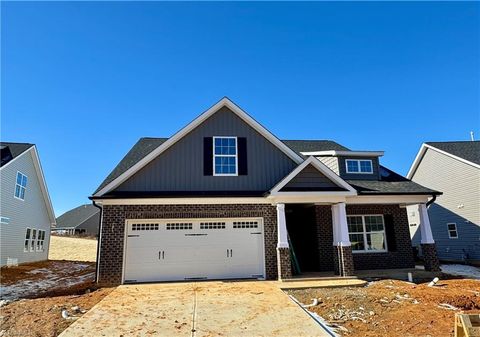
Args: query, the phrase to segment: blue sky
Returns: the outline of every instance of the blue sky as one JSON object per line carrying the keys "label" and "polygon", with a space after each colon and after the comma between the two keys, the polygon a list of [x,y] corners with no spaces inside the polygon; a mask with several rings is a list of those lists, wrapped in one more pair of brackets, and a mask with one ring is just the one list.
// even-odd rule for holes
{"label": "blue sky", "polygon": [[406,173],[422,141],[467,140],[472,129],[480,139],[480,6],[478,2],[455,2],[352,3],[346,2],[260,3],[84,2],[1,2],[1,137],[3,141],[30,142],[37,144],[46,178],[57,216],[71,208],[88,201],[88,197],[140,137],[168,137],[224,96],[229,96],[281,139],[331,139],[355,150],[386,150],[382,163],[402,174]]}

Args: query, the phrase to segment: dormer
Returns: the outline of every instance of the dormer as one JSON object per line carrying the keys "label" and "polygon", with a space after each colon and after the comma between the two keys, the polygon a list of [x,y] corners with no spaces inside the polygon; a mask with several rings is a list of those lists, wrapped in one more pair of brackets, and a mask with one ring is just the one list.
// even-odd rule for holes
{"label": "dormer", "polygon": [[321,161],[337,174],[344,179],[353,180],[380,180],[379,165],[379,157],[384,155],[384,151],[341,151],[331,150],[328,151],[302,152],[302,155],[309,156],[314,156]]}

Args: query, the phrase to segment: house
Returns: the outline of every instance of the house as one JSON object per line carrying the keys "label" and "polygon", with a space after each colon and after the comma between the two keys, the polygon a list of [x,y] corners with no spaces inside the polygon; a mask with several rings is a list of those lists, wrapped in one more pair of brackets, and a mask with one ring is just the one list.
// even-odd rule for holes
{"label": "house", "polygon": [[90,204],[86,204],[77,207],[64,213],[56,219],[56,224],[55,228],[52,228],[52,233],[71,235],[80,234],[80,235],[97,236],[99,227],[100,217],[100,209]]}
{"label": "house", "polygon": [[[352,151],[332,141],[280,140],[229,99],[223,98],[170,138],[143,138],[139,140],[89,198],[102,208],[97,279],[100,284],[112,284],[180,280],[243,278],[266,279],[287,279],[292,277],[291,251],[297,257],[300,272],[328,272],[349,276],[362,269],[405,268],[415,267],[405,205],[418,204],[423,209],[430,198],[441,193],[412,182],[379,164],[383,151]],[[430,252],[425,267],[430,270],[438,270],[438,263],[427,217],[423,217],[424,251]]]}
{"label": "house", "polygon": [[[430,219],[433,236],[436,242],[438,255],[441,260],[450,261],[480,263],[480,141],[453,141],[451,142],[427,142],[422,145],[408,173],[407,177],[415,182],[443,192],[428,209],[428,214]],[[420,244],[420,233],[418,224],[418,210],[410,206],[408,210],[412,243],[415,247]]]}
{"label": "house", "polygon": [[55,217],[36,147],[34,144],[0,142],[1,155],[0,176],[1,195],[0,222],[0,235],[1,239],[0,252],[0,266],[45,260],[48,258],[50,235],[50,227],[55,224]]}

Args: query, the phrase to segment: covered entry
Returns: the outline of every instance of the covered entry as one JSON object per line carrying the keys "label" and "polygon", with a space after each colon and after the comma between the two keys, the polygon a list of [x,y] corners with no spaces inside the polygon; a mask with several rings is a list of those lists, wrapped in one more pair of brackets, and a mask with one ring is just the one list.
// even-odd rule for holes
{"label": "covered entry", "polygon": [[193,219],[153,220],[128,220],[125,243],[124,274],[123,279],[124,283],[184,280],[244,278],[265,278],[263,218],[239,218],[237,219]]}

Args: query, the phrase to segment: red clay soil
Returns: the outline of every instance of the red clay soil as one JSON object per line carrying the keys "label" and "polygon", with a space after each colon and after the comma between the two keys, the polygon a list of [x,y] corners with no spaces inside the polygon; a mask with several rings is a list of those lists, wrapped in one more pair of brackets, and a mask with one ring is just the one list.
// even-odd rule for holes
{"label": "red clay soil", "polygon": [[72,307],[77,306],[82,310],[89,310],[113,290],[113,288],[105,288],[81,295],[49,297],[33,299],[24,299],[10,303],[0,309],[1,320],[0,327],[0,331],[5,331],[2,337],[16,337],[20,336],[25,337],[50,337],[57,336],[71,324],[75,321],[63,318],[61,313],[64,308],[75,316],[81,316],[81,313],[73,313]]}
{"label": "red clay soil", "polygon": [[319,299],[319,305],[307,309],[318,314],[328,322],[341,327],[336,331],[343,336],[354,336],[371,337],[382,336],[397,337],[424,336],[441,337],[453,336],[454,318],[455,313],[480,313],[480,280],[459,279],[454,280],[440,281],[436,287],[428,287],[426,283],[418,285],[406,282],[393,280],[384,280],[371,283],[368,287],[358,288],[351,288],[292,290],[287,292],[305,304],[311,304],[313,298]]}

